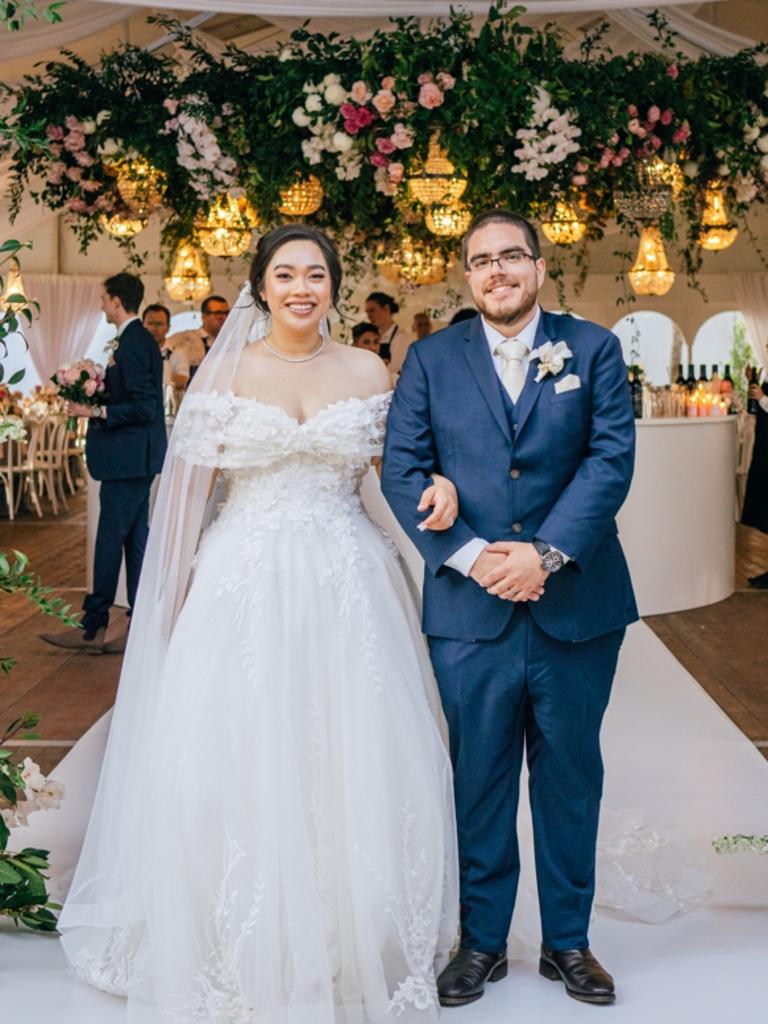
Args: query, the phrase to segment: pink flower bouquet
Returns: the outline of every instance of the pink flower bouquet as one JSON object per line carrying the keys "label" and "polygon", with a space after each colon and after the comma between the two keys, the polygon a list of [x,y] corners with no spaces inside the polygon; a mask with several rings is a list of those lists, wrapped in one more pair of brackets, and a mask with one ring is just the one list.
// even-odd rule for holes
{"label": "pink flower bouquet", "polygon": [[[103,367],[89,359],[83,359],[71,364],[66,364],[58,369],[51,377],[51,381],[57,386],[59,396],[65,400],[86,405],[98,405],[98,396],[105,391],[105,371]],[[68,424],[71,430],[76,424],[75,418],[71,417]]]}

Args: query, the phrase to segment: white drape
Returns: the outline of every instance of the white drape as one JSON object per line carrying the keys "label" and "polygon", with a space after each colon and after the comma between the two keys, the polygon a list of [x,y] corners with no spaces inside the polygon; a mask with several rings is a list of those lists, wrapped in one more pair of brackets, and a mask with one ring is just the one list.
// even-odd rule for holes
{"label": "white drape", "polygon": [[93,338],[101,317],[100,300],[102,278],[95,276],[25,274],[23,278],[26,296],[39,300],[41,308],[40,315],[25,332],[29,345],[29,355],[40,378],[44,383],[62,365],[84,357]]}
{"label": "white drape", "polygon": [[[216,5],[217,13],[243,13],[268,17],[272,15],[310,17],[351,16],[350,3],[336,0],[221,0]],[[488,0],[402,0],[356,0],[353,14],[361,17],[378,16],[383,17],[431,16],[448,15],[452,7],[482,15],[487,14],[490,4]],[[636,0],[526,0],[525,5],[528,15],[609,11],[624,8],[637,8]],[[211,0],[164,0],[162,8],[189,11],[211,10]],[[146,6],[146,0],[103,0],[103,2],[125,6]],[[655,0],[650,9],[681,5],[679,0]]]}
{"label": "white drape", "polygon": [[736,307],[743,313],[749,340],[764,370],[768,372],[768,272],[744,272],[731,275]]}

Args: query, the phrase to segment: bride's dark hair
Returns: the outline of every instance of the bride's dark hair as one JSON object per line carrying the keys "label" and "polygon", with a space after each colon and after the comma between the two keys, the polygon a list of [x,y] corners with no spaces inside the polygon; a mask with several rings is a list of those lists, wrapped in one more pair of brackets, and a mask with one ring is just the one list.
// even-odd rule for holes
{"label": "bride's dark hair", "polygon": [[265,277],[268,266],[277,252],[283,245],[296,240],[313,242],[321,249],[331,280],[331,305],[338,312],[337,305],[339,300],[342,277],[342,268],[337,249],[329,237],[319,229],[300,223],[283,224],[268,232],[259,239],[250,268],[249,277],[253,298],[257,306],[264,312],[269,312],[267,304],[261,297]]}

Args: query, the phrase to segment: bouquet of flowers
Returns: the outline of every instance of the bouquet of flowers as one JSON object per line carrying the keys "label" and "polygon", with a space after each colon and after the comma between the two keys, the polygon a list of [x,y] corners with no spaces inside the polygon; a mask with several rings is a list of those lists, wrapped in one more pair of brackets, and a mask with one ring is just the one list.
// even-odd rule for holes
{"label": "bouquet of flowers", "polygon": [[[89,359],[83,359],[71,364],[66,364],[58,369],[52,376],[51,380],[57,387],[59,396],[67,401],[88,405],[96,405],[98,401],[98,396],[105,391],[105,368]],[[74,429],[76,422],[75,417],[70,417],[68,423],[69,429]]]}

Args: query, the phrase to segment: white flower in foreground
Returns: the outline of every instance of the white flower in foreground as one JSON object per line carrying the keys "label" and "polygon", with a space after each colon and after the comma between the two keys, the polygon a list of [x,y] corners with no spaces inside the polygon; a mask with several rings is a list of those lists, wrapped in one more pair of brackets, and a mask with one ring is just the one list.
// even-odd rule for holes
{"label": "white flower in foreground", "polygon": [[339,106],[347,100],[349,93],[338,83],[332,83],[325,89],[324,96],[326,103],[335,106]]}
{"label": "white flower in foreground", "polygon": [[353,146],[354,142],[351,136],[344,132],[336,132],[333,136],[332,140],[334,145],[339,152],[344,153],[348,152]]}
{"label": "white flower in foreground", "polygon": [[292,114],[292,119],[293,123],[300,127],[305,127],[311,124],[311,119],[303,107],[297,107]]}
{"label": "white flower in foreground", "polygon": [[308,96],[306,102],[305,101],[306,110],[311,113],[315,113],[321,111],[323,106],[323,101],[321,96],[317,93],[313,93]]}
{"label": "white flower in foreground", "polygon": [[555,376],[562,372],[566,359],[573,355],[566,342],[560,340],[554,344],[550,340],[531,352],[530,360],[539,359],[539,367],[535,380],[537,384],[549,374]]}

